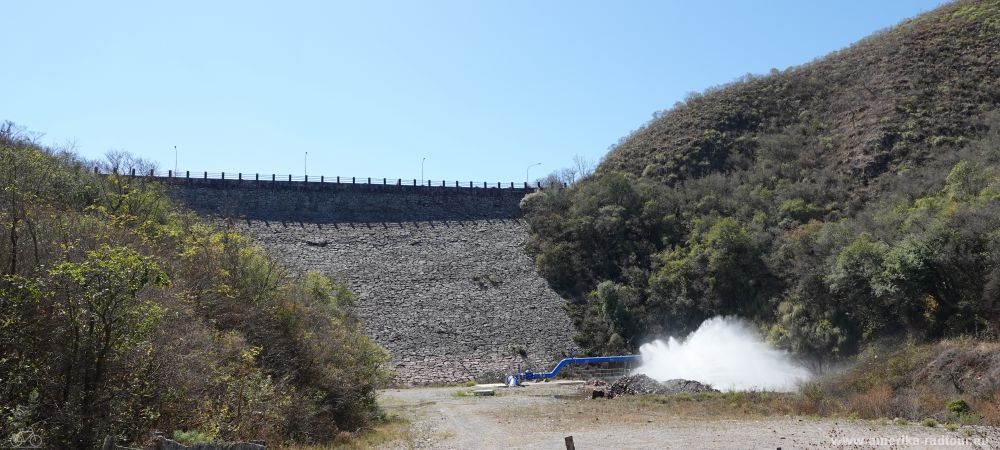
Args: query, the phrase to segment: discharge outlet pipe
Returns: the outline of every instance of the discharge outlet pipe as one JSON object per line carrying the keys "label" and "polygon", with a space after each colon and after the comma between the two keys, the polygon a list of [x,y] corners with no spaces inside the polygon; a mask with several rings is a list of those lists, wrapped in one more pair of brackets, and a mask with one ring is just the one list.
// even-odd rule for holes
{"label": "discharge outlet pipe", "polygon": [[534,380],[554,378],[565,366],[573,364],[595,364],[619,362],[637,363],[641,361],[641,355],[622,355],[618,356],[582,357],[574,357],[561,359],[551,371],[547,372],[535,373],[529,370],[522,372],[517,375],[517,382],[530,380]]}

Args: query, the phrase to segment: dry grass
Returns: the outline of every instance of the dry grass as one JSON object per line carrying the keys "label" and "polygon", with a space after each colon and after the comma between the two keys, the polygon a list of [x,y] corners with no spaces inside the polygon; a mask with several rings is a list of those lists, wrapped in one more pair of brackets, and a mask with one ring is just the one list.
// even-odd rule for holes
{"label": "dry grass", "polygon": [[873,419],[885,417],[892,415],[892,406],[893,388],[886,383],[881,383],[872,387],[864,392],[851,395],[847,401],[846,409],[852,413],[862,418],[869,419]]}
{"label": "dry grass", "polygon": [[358,433],[342,432],[335,437],[331,443],[318,445],[295,445],[281,448],[291,450],[331,450],[335,449],[342,450],[381,448],[413,448],[413,436],[410,421],[398,416],[394,416],[387,421],[372,429]]}
{"label": "dry grass", "polygon": [[948,418],[949,414],[947,410],[947,405],[953,398],[932,387],[921,385],[915,386],[917,394],[918,415],[932,417],[942,420]]}
{"label": "dry grass", "polygon": [[515,410],[502,410],[491,413],[499,422],[518,426],[552,428],[570,428],[579,421],[593,421],[605,424],[628,425],[679,417],[692,418],[752,419],[777,416],[822,417],[838,417],[869,420],[902,418],[898,422],[933,420],[937,423],[949,423],[998,425],[1000,418],[1000,392],[991,399],[971,403],[975,414],[954,418],[946,409],[948,397],[922,388],[912,401],[921,406],[904,414],[899,396],[888,384],[879,384],[865,391],[847,397],[835,398],[816,388],[807,388],[797,393],[745,392],[634,396],[617,397],[613,399],[569,400],[556,407],[549,405],[535,405]]}
{"label": "dry grass", "polygon": [[663,406],[679,414],[697,415],[699,411],[707,415],[737,418],[750,416],[754,417],[793,414],[797,414],[796,403],[797,394],[781,393],[762,391],[747,391],[745,392],[686,394],[680,394],[668,396],[657,396],[641,397],[638,401]]}
{"label": "dry grass", "polygon": [[972,410],[980,416],[983,424],[995,426],[1000,426],[1000,391],[996,391],[991,398],[975,400],[975,399],[971,402]]}
{"label": "dry grass", "polygon": [[512,410],[500,410],[491,413],[501,423],[529,426],[534,425],[557,429],[562,427],[571,428],[575,423],[591,421],[623,425],[645,423],[651,420],[680,417],[693,418],[703,417],[737,419],[798,414],[795,404],[798,394],[767,392],[734,392],[730,393],[711,393],[664,395],[625,396],[612,399],[576,400],[567,400],[555,407],[550,404],[538,404]]}
{"label": "dry grass", "polygon": [[[952,339],[933,344],[871,349],[859,356],[855,365],[849,369],[820,379],[804,387],[795,399],[795,408],[799,414],[864,418],[868,419],[901,417],[914,421],[932,418],[940,422],[957,421],[969,424],[992,423],[990,417],[1000,418],[1000,408],[995,386],[969,380],[981,380],[996,362],[996,354],[1000,349],[996,342],[984,342],[967,339]],[[957,415],[948,410],[948,403],[960,399],[972,405],[972,414]]]}

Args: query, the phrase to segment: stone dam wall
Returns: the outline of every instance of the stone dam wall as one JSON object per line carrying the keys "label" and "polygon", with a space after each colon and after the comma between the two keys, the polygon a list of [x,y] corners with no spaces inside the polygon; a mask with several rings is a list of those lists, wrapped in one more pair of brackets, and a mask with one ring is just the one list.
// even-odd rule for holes
{"label": "stone dam wall", "polygon": [[365,333],[390,352],[399,383],[451,382],[498,376],[517,368],[548,369],[555,361],[576,351],[571,322],[563,307],[564,302],[535,271],[531,260],[523,251],[528,232],[517,204],[530,189],[470,188],[256,181],[167,179],[172,194],[194,210],[210,216],[232,218],[259,243],[297,272],[316,271],[342,276],[360,297],[355,310],[364,322]]}
{"label": "stone dam wall", "polygon": [[393,223],[431,221],[455,221],[520,218],[519,201],[533,189],[517,188],[436,186],[354,183],[329,183],[293,181],[268,181],[186,178],[157,178],[173,187],[173,192],[192,209],[205,214],[263,221],[295,221],[321,223]]}

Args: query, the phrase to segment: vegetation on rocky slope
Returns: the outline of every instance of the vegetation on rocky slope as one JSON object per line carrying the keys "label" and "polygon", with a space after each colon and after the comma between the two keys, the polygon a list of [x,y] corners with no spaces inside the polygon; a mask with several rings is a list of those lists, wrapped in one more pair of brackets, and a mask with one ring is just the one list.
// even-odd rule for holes
{"label": "vegetation on rocky slope", "polygon": [[568,187],[555,186],[526,198],[522,204],[533,232],[529,247],[540,273],[569,299],[580,345],[594,354],[630,351],[646,340],[666,334],[682,335],[713,315],[738,315],[754,320],[776,345],[827,359],[849,355],[882,338],[902,335],[925,340],[957,335],[996,336],[1000,328],[1000,38],[1000,1],[984,0],[951,3],[812,63],[710,90],[666,111],[616,145],[594,174]]}
{"label": "vegetation on rocky slope", "polygon": [[[40,436],[47,448],[93,448],[108,433],[125,443],[143,441],[152,429],[210,439],[264,439],[270,442],[326,442],[340,434],[364,428],[380,418],[374,389],[389,379],[382,365],[387,354],[360,333],[357,321],[345,308],[355,297],[339,281],[314,273],[295,278],[240,234],[213,226],[172,204],[159,185],[137,178],[93,175],[91,167],[72,154],[40,148],[9,123],[0,130],[0,439],[28,429]],[[105,169],[146,170],[147,164],[123,154],[111,154]]]}

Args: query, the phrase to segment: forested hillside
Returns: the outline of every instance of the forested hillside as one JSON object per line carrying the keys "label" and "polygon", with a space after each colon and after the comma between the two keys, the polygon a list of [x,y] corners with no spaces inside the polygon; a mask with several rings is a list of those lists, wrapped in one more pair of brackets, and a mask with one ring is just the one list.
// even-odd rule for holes
{"label": "forested hillside", "polygon": [[986,0],[953,2],[811,63],[762,76],[751,76],[693,97],[660,114],[614,146],[595,174],[567,187],[556,186],[527,197],[522,203],[533,232],[529,247],[540,273],[569,299],[581,345],[595,354],[631,351],[646,340],[667,334],[681,335],[715,314],[737,315],[755,321],[775,344],[801,353],[829,358],[852,354],[867,343],[886,338],[932,339],[956,335],[996,336],[1000,328],[1000,54],[1000,1]]}
{"label": "forested hillside", "polygon": [[[45,448],[95,448],[106,435],[116,435],[120,443],[140,445],[154,429],[187,441],[264,439],[270,443],[327,442],[339,434],[364,428],[380,418],[374,390],[389,377],[382,367],[386,353],[360,334],[358,321],[345,309],[355,298],[340,282],[315,273],[295,278],[240,234],[213,226],[169,202],[161,185],[123,176],[93,175],[93,162],[83,162],[73,154],[40,148],[9,122],[0,129],[0,437],[30,430],[40,437]],[[101,163],[105,170],[148,170],[148,163],[117,152]]]}

